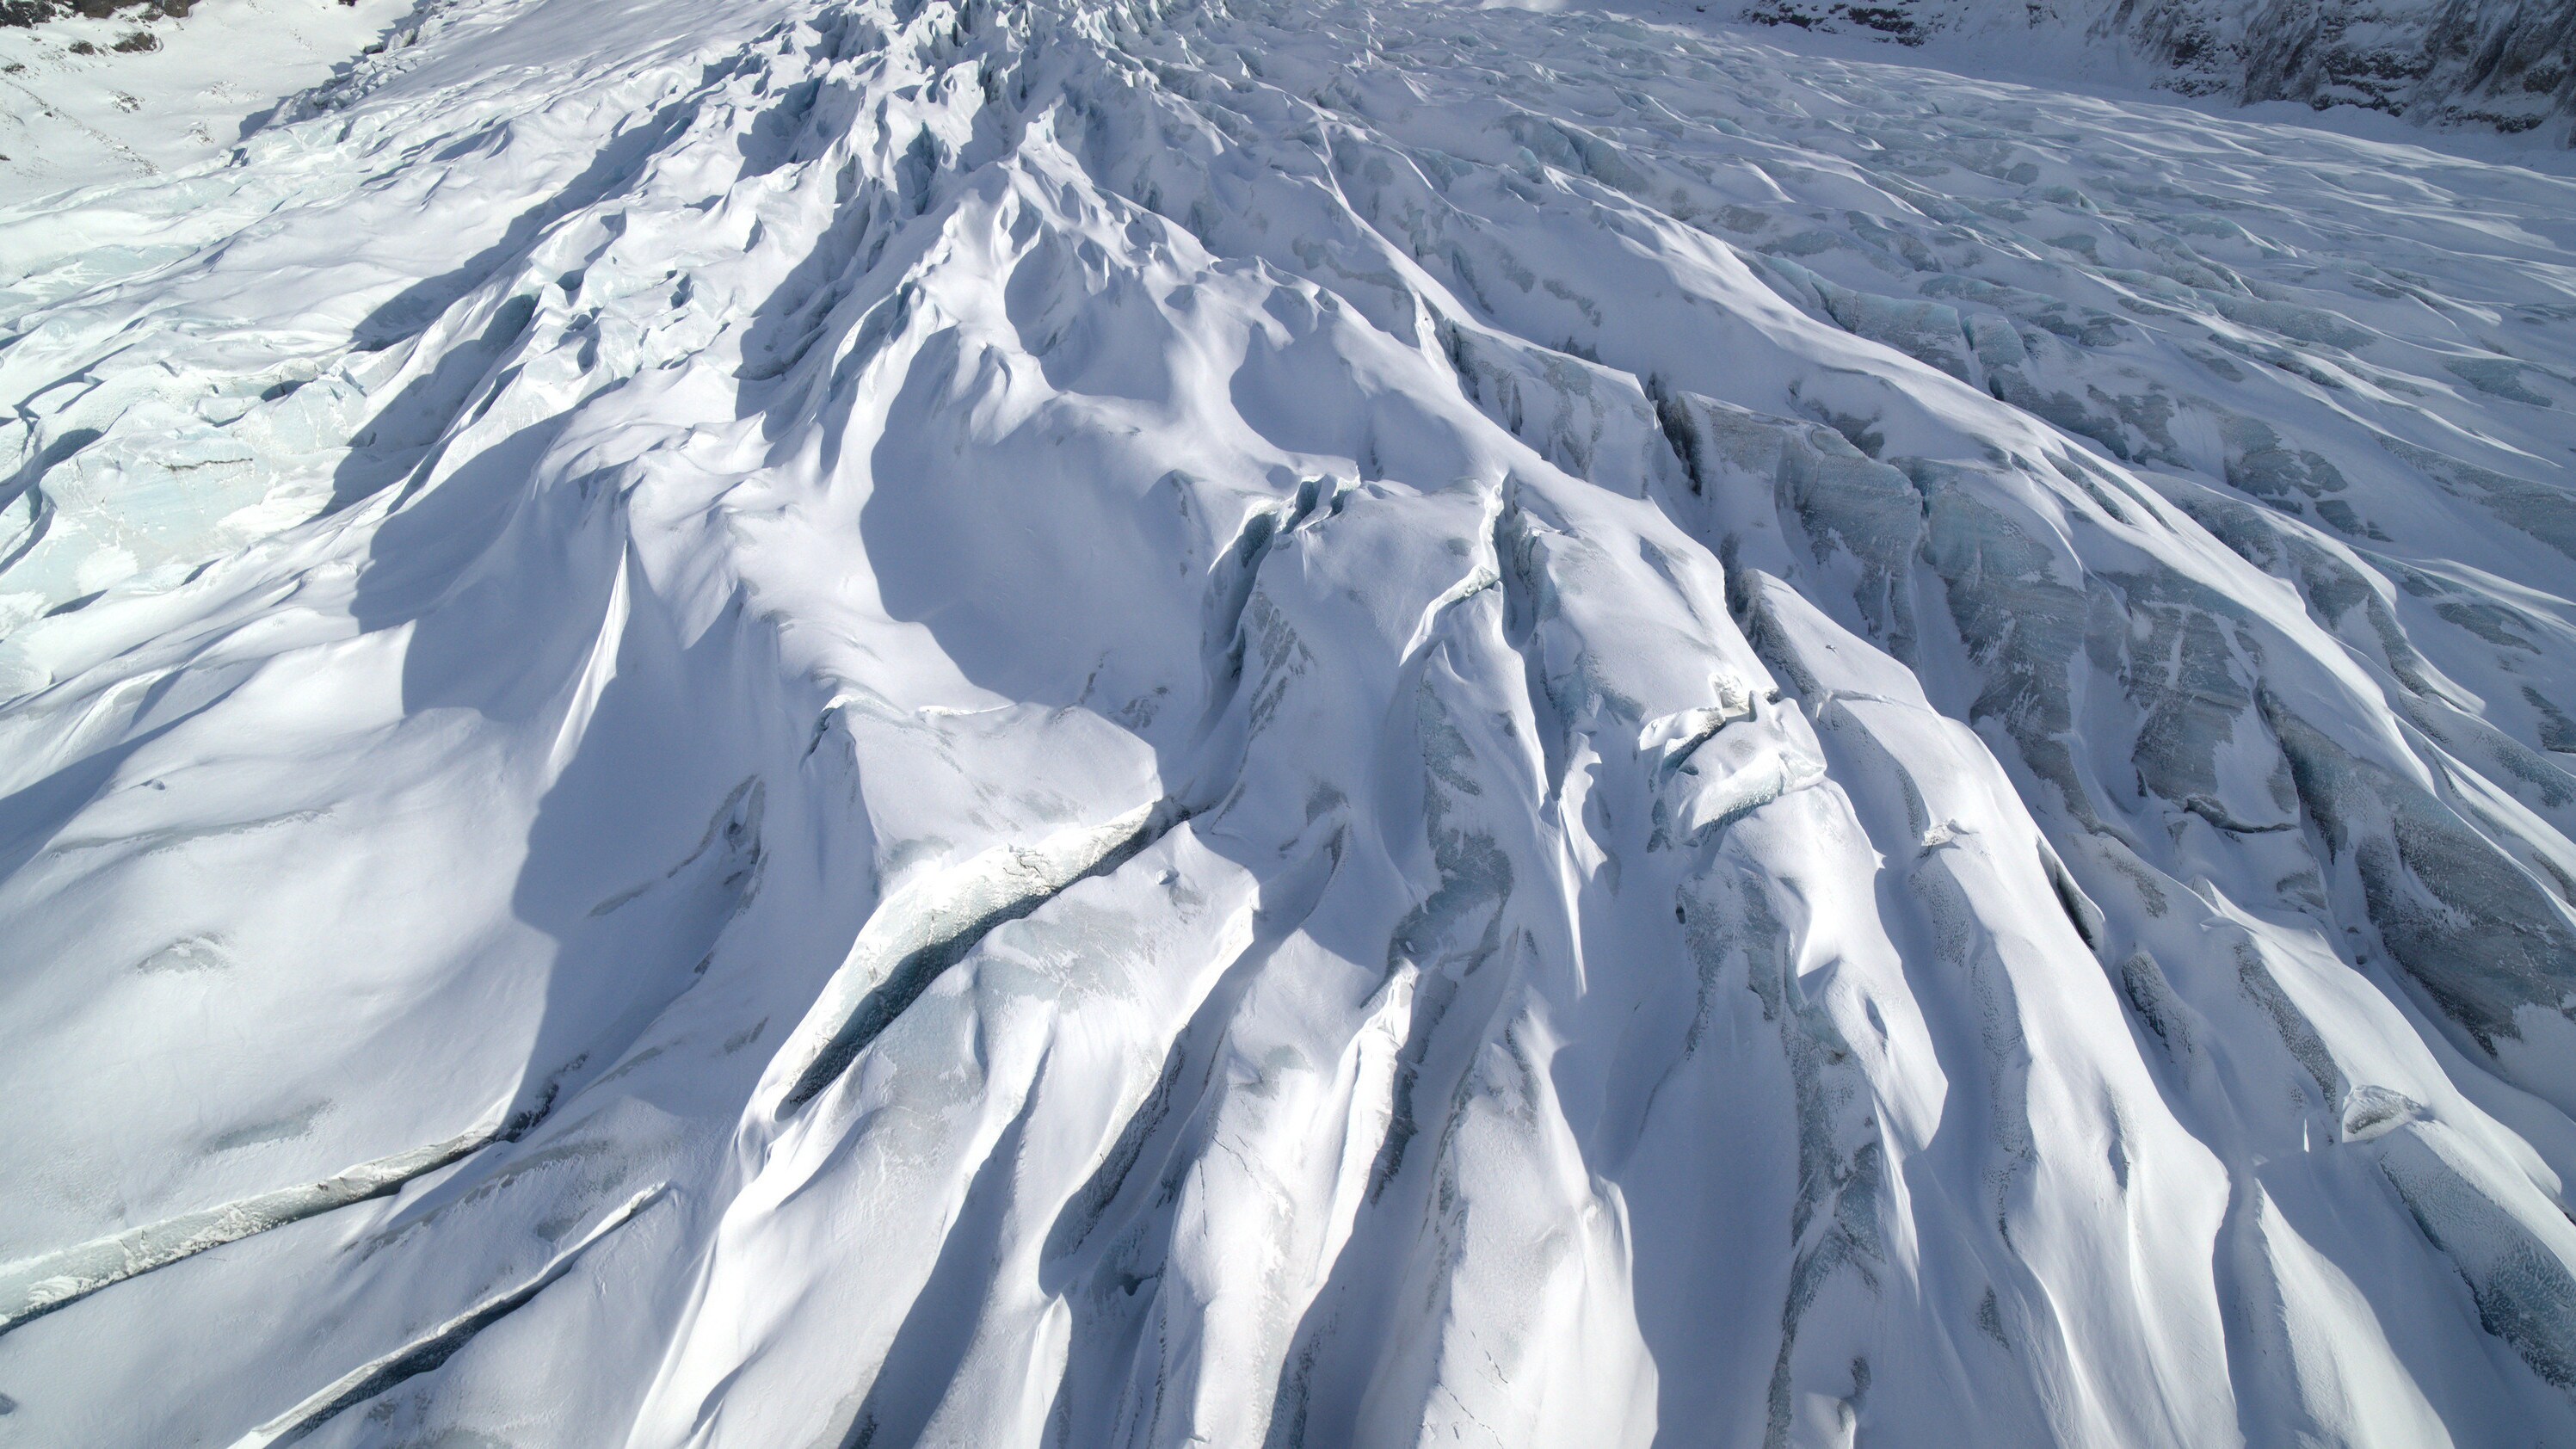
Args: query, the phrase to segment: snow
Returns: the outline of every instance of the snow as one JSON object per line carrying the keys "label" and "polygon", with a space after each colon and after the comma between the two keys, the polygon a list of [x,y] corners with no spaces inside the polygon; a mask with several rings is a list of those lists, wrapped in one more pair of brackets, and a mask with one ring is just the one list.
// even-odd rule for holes
{"label": "snow", "polygon": [[1341,3],[467,0],[327,17],[308,56],[252,58],[211,0],[140,62],[304,90],[225,137],[12,173],[0,207],[0,1175],[0,1443],[175,1445],[2499,1444],[2576,1441],[2576,605],[2576,181],[2482,152],[1982,77],[1601,10]]}
{"label": "snow", "polygon": [[[2440,0],[2058,0],[1715,0],[1717,16],[1829,36],[1905,45],[1945,65],[1961,60],[1982,70],[2000,63],[2057,77],[2153,86],[2182,94],[2313,110],[2404,117],[2411,124],[2520,138],[2528,151],[2576,145],[2576,13],[2559,0],[2538,4]],[[1619,9],[1697,23],[1712,12],[1708,0],[1618,0]]]}
{"label": "snow", "polygon": [[[179,18],[150,7],[128,8],[102,20],[65,12],[37,26],[0,29],[0,184],[12,198],[32,197],[161,175],[213,160],[275,114],[281,98],[322,84],[407,13],[400,0],[348,0],[312,5],[302,0],[203,0]],[[139,34],[149,49],[119,51]]]}

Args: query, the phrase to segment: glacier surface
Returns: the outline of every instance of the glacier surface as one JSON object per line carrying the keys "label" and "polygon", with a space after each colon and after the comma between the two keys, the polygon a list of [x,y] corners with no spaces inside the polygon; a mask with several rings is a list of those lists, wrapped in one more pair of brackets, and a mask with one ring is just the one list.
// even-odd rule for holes
{"label": "glacier surface", "polygon": [[[2564,147],[2576,144],[2576,0],[1857,0],[1739,0],[1729,12],[1756,23],[1882,38],[1915,48],[1939,41],[2049,54],[2051,67],[2133,76],[2185,94],[2227,96],[2240,101],[2291,101],[2319,110],[2353,106],[2432,123],[2524,134]],[[1677,8],[1683,0],[1625,0],[1630,7]]]}
{"label": "glacier surface", "polygon": [[2520,1446],[2576,1435],[2576,180],[2418,147],[1825,55],[1609,13],[1324,0],[429,0],[373,48],[212,155],[0,204],[0,1441],[47,1446],[1759,1445]]}

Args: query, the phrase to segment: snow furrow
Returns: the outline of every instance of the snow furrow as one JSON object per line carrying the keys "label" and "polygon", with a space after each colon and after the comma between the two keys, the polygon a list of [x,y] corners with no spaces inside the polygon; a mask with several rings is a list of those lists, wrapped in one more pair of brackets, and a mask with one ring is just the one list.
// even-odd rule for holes
{"label": "snow furrow", "polygon": [[796,1112],[833,1083],[893,1020],[997,927],[1027,917],[1074,884],[1118,869],[1188,817],[1173,802],[1157,801],[1099,827],[1054,838],[1034,848],[1013,847],[966,867],[959,878],[924,888],[922,899],[889,903],[884,924],[872,919],[835,982],[834,996],[864,991],[841,1020],[827,1023],[828,1033],[780,1098],[781,1112]]}
{"label": "snow furrow", "polygon": [[0,1267],[0,1334],[119,1283],[217,1247],[334,1210],[396,1193],[413,1180],[470,1156],[499,1138],[498,1129],[482,1129],[442,1142],[370,1162],[313,1183],[278,1190],[128,1230],[112,1237],[81,1244]]}
{"label": "snow furrow", "polygon": [[272,1449],[307,1438],[336,1415],[387,1392],[407,1380],[437,1370],[485,1329],[529,1303],[573,1268],[585,1252],[663,1195],[664,1188],[643,1191],[601,1218],[582,1237],[527,1280],[484,1301],[394,1353],[359,1366],[290,1409],[234,1441],[233,1449]]}

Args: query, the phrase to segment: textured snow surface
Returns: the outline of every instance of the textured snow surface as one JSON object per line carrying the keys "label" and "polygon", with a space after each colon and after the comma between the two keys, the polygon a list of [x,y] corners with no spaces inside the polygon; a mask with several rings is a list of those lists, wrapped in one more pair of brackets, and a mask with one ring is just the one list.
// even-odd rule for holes
{"label": "textured snow surface", "polygon": [[[15,200],[108,182],[160,175],[215,157],[275,113],[280,97],[324,82],[409,12],[404,0],[199,0],[188,17],[164,16],[148,5],[132,5],[99,19],[59,12],[35,24],[0,28],[0,195]],[[150,50],[117,50],[141,34]],[[20,269],[0,263],[0,275]]]}
{"label": "textured snow surface", "polygon": [[1420,4],[445,0],[213,162],[0,211],[0,1259],[0,1442],[43,1446],[1760,1445],[2576,1444],[2576,604],[2576,183],[2406,147],[1823,58],[1618,19]]}
{"label": "textured snow surface", "polygon": [[[2117,70],[2122,59],[2146,67],[2155,83],[2187,93],[2225,95],[2241,101],[2289,100],[2315,107],[2358,106],[2424,121],[2490,128],[2510,134],[2533,132],[2562,147],[2576,140],[2576,0],[1736,0],[1720,10],[1762,23],[1888,38],[1909,46],[1946,38],[2011,52],[2036,47],[2081,71]],[[1624,0],[1625,5],[1675,9],[1683,0]]]}

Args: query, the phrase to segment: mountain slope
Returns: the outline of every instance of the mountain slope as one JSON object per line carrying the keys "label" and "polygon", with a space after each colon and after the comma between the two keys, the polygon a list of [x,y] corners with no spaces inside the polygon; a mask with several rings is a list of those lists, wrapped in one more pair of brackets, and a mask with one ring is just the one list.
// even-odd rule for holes
{"label": "mountain slope", "polygon": [[1608,17],[1306,1],[1230,6],[453,0],[211,167],[5,214],[9,494],[0,521],[0,1101],[0,1432],[41,1444],[2087,1444],[2515,1444],[2576,1438],[2576,1022],[2576,497],[2576,185],[2432,153],[1683,35]]}

